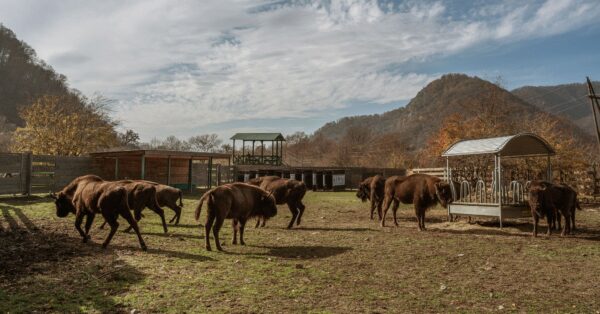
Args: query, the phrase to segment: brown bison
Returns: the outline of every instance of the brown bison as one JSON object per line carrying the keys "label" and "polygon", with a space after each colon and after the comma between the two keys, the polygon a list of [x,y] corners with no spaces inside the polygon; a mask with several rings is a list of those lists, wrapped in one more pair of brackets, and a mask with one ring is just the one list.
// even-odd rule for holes
{"label": "brown bison", "polygon": [[451,189],[449,184],[436,177],[424,174],[415,174],[405,177],[393,176],[387,179],[385,183],[385,188],[384,209],[381,221],[381,227],[385,226],[385,220],[386,214],[392,202],[394,203],[392,210],[393,210],[394,225],[398,226],[396,214],[400,202],[407,204],[414,204],[415,212],[418,222],[418,227],[420,231],[425,230],[425,213],[427,209],[439,203],[445,207],[452,201],[452,196]]}
{"label": "brown bison", "polygon": [[[168,231],[163,211],[158,202],[158,197],[155,185],[143,181],[131,180],[121,180],[119,181],[114,181],[114,183],[124,187],[127,191],[128,195],[128,203],[129,207],[134,213],[135,220],[139,222],[141,220],[142,216],[141,212],[146,206],[154,212],[158,214],[161,218],[163,229],[166,234]],[[106,221],[99,227],[102,229],[108,221]],[[130,226],[124,231],[128,232],[133,228]]]}
{"label": "brown bison", "polygon": [[[65,217],[70,213],[76,214],[75,226],[82,237],[84,244],[89,238],[89,231],[96,214],[100,213],[111,227],[111,231],[102,245],[103,249],[107,247],[118,228],[118,224],[117,219],[119,215],[123,216],[136,232],[140,245],[143,250],[147,249],[139,230],[137,223],[131,213],[128,204],[128,199],[127,190],[123,187],[113,182],[104,181],[96,176],[86,176],[77,178],[57,194],[51,196],[55,199],[56,213],[58,217]],[[85,232],[80,227],[85,215],[86,219]]]}
{"label": "brown bison", "polygon": [[[249,181],[249,184],[258,186],[264,190],[272,193],[278,205],[287,204],[289,209],[292,214],[292,217],[287,227],[288,229],[292,228],[295,221],[297,225],[300,225],[302,216],[306,206],[301,202],[307,190],[306,185],[300,181],[292,179],[283,179],[277,176],[266,176],[264,177],[256,178]],[[258,227],[261,221],[260,216],[255,227]],[[262,219],[262,227],[266,222]]]}
{"label": "brown bison", "polygon": [[168,222],[171,223],[175,222],[175,225],[178,225],[180,220],[182,207],[184,206],[182,201],[183,195],[182,191],[180,189],[150,181],[142,181],[155,186],[156,190],[156,196],[159,206],[163,207],[167,207],[174,211],[176,215]]}
{"label": "brown bison", "polygon": [[201,198],[195,212],[195,219],[199,219],[203,203],[207,202],[208,211],[205,226],[205,240],[207,250],[211,251],[210,240],[210,230],[213,229],[214,240],[218,250],[223,251],[219,239],[219,232],[225,219],[232,219],[232,226],[234,230],[232,244],[237,244],[237,235],[238,229],[240,236],[240,245],[246,245],[243,238],[246,221],[253,217],[260,217],[263,219],[269,219],[277,214],[277,207],[275,203],[275,199],[271,194],[260,188],[255,186],[243,183],[233,183],[220,186],[206,192]]}
{"label": "brown bison", "polygon": [[577,198],[577,194],[572,188],[567,185],[561,184],[556,184],[546,181],[532,181],[529,188],[529,203],[534,223],[534,226],[532,235],[536,238],[539,219],[546,217],[548,224],[547,235],[551,234],[552,227],[555,220],[559,222],[561,216],[565,218],[565,222],[562,229],[561,235],[565,235],[570,234],[572,225],[575,229],[575,221],[574,214],[576,208],[580,208]]}
{"label": "brown bison", "polygon": [[381,221],[382,204],[383,204],[385,184],[385,178],[380,175],[375,175],[375,176],[367,178],[361,182],[360,182],[356,196],[364,202],[370,199],[371,206],[370,215],[370,219],[373,220],[375,208],[377,208],[378,217]]}

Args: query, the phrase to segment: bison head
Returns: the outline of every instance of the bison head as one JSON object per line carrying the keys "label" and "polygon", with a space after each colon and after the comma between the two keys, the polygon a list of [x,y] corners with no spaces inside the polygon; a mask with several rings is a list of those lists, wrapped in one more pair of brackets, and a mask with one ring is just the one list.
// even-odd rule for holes
{"label": "bison head", "polygon": [[544,197],[544,194],[546,190],[547,186],[542,183],[542,184],[531,186],[529,190],[529,196],[528,200],[531,210],[536,213],[539,217],[543,217],[544,213],[542,209],[542,205]]}
{"label": "bison head", "polygon": [[452,203],[453,199],[452,193],[450,185],[446,182],[437,182],[435,185],[435,190],[437,198],[440,203],[443,207],[447,207],[449,203]]}
{"label": "bison head", "polygon": [[370,193],[369,188],[369,186],[365,183],[361,183],[358,188],[358,190],[356,194],[356,197],[360,199],[364,202],[366,202],[369,198]]}
{"label": "bison head", "polygon": [[61,192],[57,194],[53,194],[49,195],[54,199],[55,199],[56,213],[57,216],[62,218],[65,217],[70,213],[75,213],[76,211],[71,199],[64,193]]}
{"label": "bison head", "polygon": [[261,216],[266,219],[273,217],[277,214],[277,208],[275,199],[271,192],[270,194],[265,194],[261,195],[259,203],[259,210],[260,216]]}

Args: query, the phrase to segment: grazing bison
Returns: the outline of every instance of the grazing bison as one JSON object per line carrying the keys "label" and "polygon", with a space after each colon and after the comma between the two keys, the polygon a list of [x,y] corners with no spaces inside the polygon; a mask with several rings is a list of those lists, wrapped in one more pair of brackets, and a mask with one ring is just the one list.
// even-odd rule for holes
{"label": "grazing bison", "polygon": [[373,221],[375,208],[377,208],[378,217],[381,221],[382,204],[383,204],[385,184],[385,178],[380,175],[375,175],[375,176],[367,178],[361,182],[360,182],[356,196],[364,202],[370,200],[371,205],[370,218]]}
{"label": "grazing bison", "polygon": [[[114,183],[124,187],[127,191],[128,195],[128,203],[129,207],[134,213],[135,220],[139,222],[142,217],[141,211],[146,207],[150,208],[154,212],[158,214],[161,218],[163,229],[166,234],[168,230],[164,216],[164,212],[159,205],[157,192],[155,186],[144,181],[132,180],[122,180],[118,181],[114,181]],[[106,221],[99,227],[102,229],[108,221]],[[124,231],[128,232],[132,229],[132,225]]]}
{"label": "grazing bison", "polygon": [[418,222],[418,227],[420,231],[425,230],[425,213],[427,209],[435,205],[439,202],[442,206],[447,207],[448,203],[452,202],[452,196],[451,189],[449,184],[436,177],[423,174],[414,174],[407,177],[393,176],[387,179],[385,183],[385,188],[384,209],[381,221],[381,227],[385,226],[385,220],[386,214],[392,202],[394,203],[392,210],[393,210],[394,225],[398,226],[396,214],[400,202],[407,204],[414,204],[415,212]]}
{"label": "grazing bison", "polygon": [[571,233],[571,226],[575,226],[574,217],[575,208],[580,208],[577,199],[577,194],[572,188],[567,185],[561,184],[556,184],[546,181],[532,181],[529,190],[529,203],[534,223],[533,233],[533,237],[537,237],[537,230],[539,219],[546,217],[548,224],[547,235],[550,235],[554,220],[560,221],[561,214],[565,219],[561,234],[563,236]]}
{"label": "grazing bison", "polygon": [[[301,202],[307,190],[306,186],[303,182],[292,179],[283,179],[277,176],[266,176],[264,177],[256,178],[249,181],[249,184],[258,186],[264,190],[272,193],[278,205],[283,204],[287,204],[292,214],[292,218],[287,227],[288,229],[292,228],[295,221],[297,225],[300,225],[302,216],[306,206]],[[260,216],[255,227],[258,227],[261,221]],[[262,226],[264,227],[266,221],[262,220]]]}
{"label": "grazing bison", "polygon": [[210,240],[210,231],[213,227],[214,240],[218,250],[223,251],[219,239],[219,232],[225,219],[233,219],[232,224],[234,230],[232,244],[237,244],[237,233],[239,228],[240,240],[240,245],[246,245],[243,238],[245,225],[248,219],[255,217],[260,217],[263,219],[269,219],[277,214],[277,207],[275,203],[275,199],[271,194],[260,188],[255,186],[243,183],[232,183],[223,185],[212,189],[205,193],[201,198],[195,212],[195,219],[199,219],[203,203],[207,202],[208,211],[205,226],[205,232],[206,250],[211,251]]}
{"label": "grazing bison", "polygon": [[[129,209],[127,190],[123,187],[113,182],[104,181],[95,176],[78,177],[57,194],[51,196],[54,198],[58,217],[65,217],[70,213],[76,214],[75,226],[82,237],[84,244],[89,238],[89,230],[92,224],[96,214],[100,213],[111,227],[111,231],[102,245],[103,249],[107,247],[118,228],[118,224],[117,219],[119,215],[123,216],[136,232],[140,245],[143,250],[147,249],[139,230],[138,226]],[[81,224],[85,215],[86,219],[85,232],[81,229]]]}

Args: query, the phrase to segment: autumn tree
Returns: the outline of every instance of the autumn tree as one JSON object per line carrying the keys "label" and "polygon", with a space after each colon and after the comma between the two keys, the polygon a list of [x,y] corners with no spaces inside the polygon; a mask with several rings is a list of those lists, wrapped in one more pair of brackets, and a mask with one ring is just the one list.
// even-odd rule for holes
{"label": "autumn tree", "polygon": [[30,105],[20,110],[20,116],[25,125],[16,129],[14,136],[13,150],[21,152],[29,151],[35,154],[41,154],[71,156],[77,156],[87,153],[102,150],[112,147],[118,143],[117,136],[115,129],[117,123],[109,117],[106,99],[99,97],[90,100],[79,95],[72,94],[64,96],[47,95],[39,98]]}

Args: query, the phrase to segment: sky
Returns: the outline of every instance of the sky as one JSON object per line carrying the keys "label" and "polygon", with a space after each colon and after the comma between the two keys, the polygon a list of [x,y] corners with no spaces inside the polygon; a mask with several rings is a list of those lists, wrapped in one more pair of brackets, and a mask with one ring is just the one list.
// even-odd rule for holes
{"label": "sky", "polygon": [[88,95],[97,93],[114,100],[113,114],[121,123],[121,128],[136,130],[144,141],[173,135],[183,138],[198,134],[217,133],[225,140],[237,132],[312,132],[327,122],[351,115],[380,113],[406,105],[419,90],[445,73],[464,73],[491,80],[500,76],[505,87],[510,89],[526,85],[550,85],[584,81],[586,75],[600,80],[600,0],[498,0],[432,1],[424,0],[390,1],[351,0],[311,1],[187,0],[91,1],[0,0],[0,21],[36,50],[38,56],[67,77],[70,85]]}

